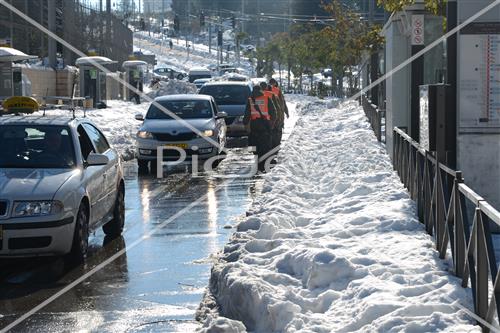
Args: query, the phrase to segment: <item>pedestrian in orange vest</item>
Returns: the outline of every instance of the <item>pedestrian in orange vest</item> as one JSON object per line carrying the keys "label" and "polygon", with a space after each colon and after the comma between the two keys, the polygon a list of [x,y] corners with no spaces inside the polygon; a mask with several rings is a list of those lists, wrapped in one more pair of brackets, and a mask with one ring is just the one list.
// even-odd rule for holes
{"label": "pedestrian in orange vest", "polygon": [[249,142],[249,146],[256,146],[256,153],[259,159],[259,170],[264,171],[265,160],[261,162],[261,158],[269,152],[272,148],[272,130],[276,117],[276,109],[270,97],[264,94],[259,86],[255,86],[247,102],[245,114],[243,122],[245,125],[250,124]]}

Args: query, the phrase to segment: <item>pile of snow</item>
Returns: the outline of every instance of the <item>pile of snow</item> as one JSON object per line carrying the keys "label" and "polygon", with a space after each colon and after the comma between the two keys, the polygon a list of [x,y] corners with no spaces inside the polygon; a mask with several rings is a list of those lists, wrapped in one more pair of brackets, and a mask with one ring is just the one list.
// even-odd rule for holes
{"label": "pile of snow", "polygon": [[417,220],[415,205],[400,182],[382,145],[377,142],[360,108],[353,101],[328,110],[335,103],[317,101],[301,105],[302,113],[292,134],[280,154],[281,161],[270,174],[266,174],[263,193],[258,197],[246,219],[242,221],[212,271],[209,293],[199,311],[199,316],[206,318],[202,332],[230,332],[231,328],[242,329],[233,321],[240,321],[250,332],[392,332],[481,331],[464,310],[473,307],[470,292],[460,286],[460,281],[448,272],[448,263],[439,259],[431,238]]}
{"label": "pile of snow", "polygon": [[195,85],[191,83],[185,81],[175,80],[170,80],[168,81],[161,81],[158,83],[158,87],[154,87],[151,91],[147,93],[148,97],[153,98],[153,99],[157,97],[168,95],[185,94],[197,94],[197,89]]}
{"label": "pile of snow", "polygon": [[[121,153],[125,161],[135,158],[135,140],[137,132],[141,123],[135,119],[135,114],[140,113],[144,114],[150,103],[145,102],[139,105],[129,102],[113,100],[107,102],[108,108],[104,109],[92,109],[87,111],[86,116],[97,125],[109,141],[111,145]],[[47,110],[46,115],[50,117],[72,116],[72,112],[67,110]],[[83,117],[83,111],[78,110],[75,115],[78,117]],[[37,115],[43,115],[42,110],[34,114]]]}

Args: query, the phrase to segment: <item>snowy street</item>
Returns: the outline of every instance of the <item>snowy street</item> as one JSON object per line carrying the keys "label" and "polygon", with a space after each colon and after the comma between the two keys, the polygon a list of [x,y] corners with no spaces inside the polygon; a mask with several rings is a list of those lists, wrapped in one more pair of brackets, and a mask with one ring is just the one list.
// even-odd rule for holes
{"label": "snowy street", "polygon": [[0,333],[433,333],[441,332],[500,333],[500,0],[0,0],[0,307]]}
{"label": "snowy street", "polygon": [[244,327],[253,332],[421,332],[444,331],[467,332],[480,330],[466,313],[472,303],[470,291],[462,288],[459,280],[449,274],[447,262],[440,260],[431,240],[415,216],[415,206],[394,172],[388,156],[376,139],[358,103],[351,102],[334,109],[326,103],[315,100],[302,109],[295,131],[282,151],[280,164],[264,178],[263,194],[257,197],[246,219],[240,223],[212,272],[209,295],[201,312],[209,316],[205,326],[227,332],[244,332]]}

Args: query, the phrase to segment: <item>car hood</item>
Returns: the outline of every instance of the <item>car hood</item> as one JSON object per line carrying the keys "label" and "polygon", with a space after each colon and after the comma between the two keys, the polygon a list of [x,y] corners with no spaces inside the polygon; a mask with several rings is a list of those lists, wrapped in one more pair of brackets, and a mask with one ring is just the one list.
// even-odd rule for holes
{"label": "car hood", "polygon": [[244,116],[246,107],[246,105],[219,105],[220,112],[221,111],[226,112],[229,116],[234,117],[240,116]]}
{"label": "car hood", "polygon": [[74,175],[79,174],[80,170],[74,169],[0,169],[0,198],[10,200],[49,200],[53,199],[58,189]]}
{"label": "car hood", "polygon": [[[187,127],[182,123],[176,120],[150,120],[146,119],[142,126],[140,130],[149,132],[154,133],[163,133],[176,134],[180,133],[191,132],[191,129]],[[215,123],[214,119],[185,119],[186,123],[200,131],[211,129],[215,129]]]}

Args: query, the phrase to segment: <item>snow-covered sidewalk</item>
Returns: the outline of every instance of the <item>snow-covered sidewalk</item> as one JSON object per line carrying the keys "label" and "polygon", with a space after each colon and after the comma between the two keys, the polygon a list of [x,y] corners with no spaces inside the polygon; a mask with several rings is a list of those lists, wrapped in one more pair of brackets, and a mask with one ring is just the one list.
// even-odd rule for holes
{"label": "snow-covered sidewalk", "polygon": [[[327,103],[317,100],[298,107],[299,119],[294,132],[281,152],[281,162],[265,179],[264,190],[245,220],[238,225],[237,230],[212,271],[210,294],[200,312],[209,312],[205,325],[205,332],[304,332],[433,332],[438,331],[481,332],[464,310],[473,307],[470,292],[460,286],[460,282],[448,272],[447,262],[439,259],[432,241],[416,218],[415,206],[394,172],[390,160],[383,147],[377,142],[361,109],[353,101],[334,109],[328,109]],[[218,306],[209,313],[210,296]]]}

